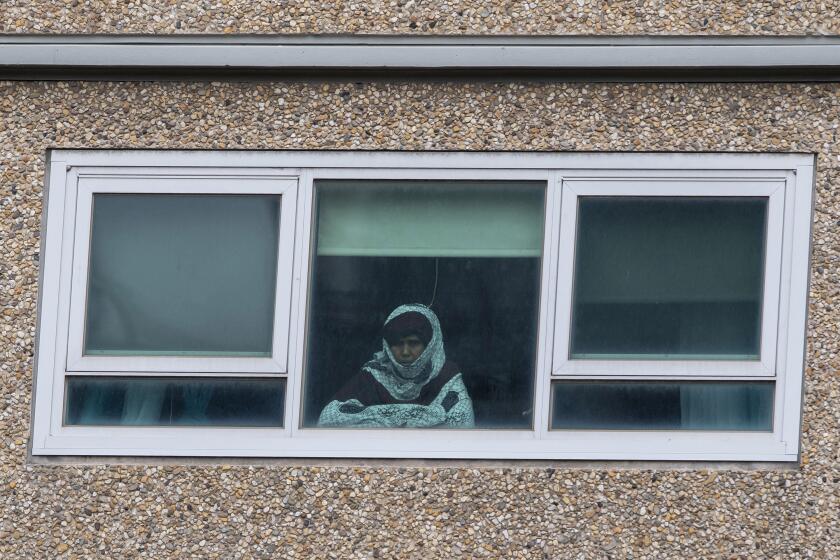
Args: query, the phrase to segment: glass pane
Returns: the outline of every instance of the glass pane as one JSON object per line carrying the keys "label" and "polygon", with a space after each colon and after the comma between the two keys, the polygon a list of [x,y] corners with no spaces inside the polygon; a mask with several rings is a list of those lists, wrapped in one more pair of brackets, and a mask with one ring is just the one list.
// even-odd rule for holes
{"label": "glass pane", "polygon": [[212,426],[283,427],[285,379],[173,378],[105,377],[74,377],[68,377],[64,424],[69,425],[154,426]]}
{"label": "glass pane", "polygon": [[552,384],[552,429],[641,430],[707,430],[772,431],[774,382],[597,382],[556,382]]}
{"label": "glass pane", "polygon": [[269,195],[204,195],[96,194],[94,199],[89,281],[86,317],[85,355],[180,355],[269,356],[271,352],[280,204],[280,197]]}
{"label": "glass pane", "polygon": [[739,197],[588,197],[579,199],[570,357],[578,359],[731,359],[754,360],[759,358],[767,198]]}
{"label": "glass pane", "polygon": [[[459,182],[455,181],[341,182],[317,182],[317,255],[313,261],[303,419],[304,427],[363,428],[411,427],[418,428],[527,428],[531,427],[545,185],[538,182]],[[506,199],[512,211],[507,214],[499,204]],[[334,233],[339,225],[348,237]]]}

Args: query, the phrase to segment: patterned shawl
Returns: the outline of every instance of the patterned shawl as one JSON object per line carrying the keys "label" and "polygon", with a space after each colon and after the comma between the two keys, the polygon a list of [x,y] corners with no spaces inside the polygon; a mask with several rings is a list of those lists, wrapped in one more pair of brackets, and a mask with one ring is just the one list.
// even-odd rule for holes
{"label": "patterned shawl", "polygon": [[446,361],[441,329],[438,318],[430,308],[420,304],[408,304],[397,307],[386,319],[385,324],[404,313],[417,312],[424,316],[430,323],[432,330],[432,337],[422,354],[413,363],[406,365],[400,364],[393,355],[387,341],[383,337],[382,344],[382,351],[375,353],[371,360],[364,364],[362,369],[370,373],[379,383],[383,385],[394,398],[400,400],[412,400],[418,397],[423,387],[438,375]]}

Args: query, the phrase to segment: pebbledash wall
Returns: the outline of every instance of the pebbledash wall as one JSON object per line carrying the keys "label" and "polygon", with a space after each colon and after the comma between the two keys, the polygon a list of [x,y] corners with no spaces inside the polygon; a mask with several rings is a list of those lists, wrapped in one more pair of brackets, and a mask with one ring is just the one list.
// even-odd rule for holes
{"label": "pebbledash wall", "polygon": [[281,4],[267,0],[194,0],[185,2],[138,0],[119,1],[111,0],[8,0],[4,4],[0,32],[7,33],[414,33],[461,34],[681,34],[820,35],[840,33],[840,3],[836,0],[791,2],[775,0],[726,0],[686,1],[640,0],[632,2],[610,2],[602,0],[576,0],[568,2],[497,0],[482,2],[475,0],[384,0],[372,1],[290,0]]}
{"label": "pebbledash wall", "polygon": [[[840,173],[840,83],[570,83],[521,79],[501,82],[310,80],[306,81],[0,82],[0,554],[1,558],[266,558],[271,557],[398,558],[840,558]],[[28,458],[39,265],[39,242],[47,149],[57,148],[481,150],[741,152],[801,152],[817,154],[817,167],[801,461],[792,467],[744,465],[612,465],[414,462],[242,461],[134,460],[42,464]],[[810,34],[840,31],[838,3],[710,2],[699,5],[640,2],[624,9],[600,3],[496,3],[488,9],[465,3],[288,3],[283,13],[254,2],[201,2],[156,8],[150,3],[96,3],[6,2],[0,26],[3,32],[248,32],[623,33],[677,33]]]}

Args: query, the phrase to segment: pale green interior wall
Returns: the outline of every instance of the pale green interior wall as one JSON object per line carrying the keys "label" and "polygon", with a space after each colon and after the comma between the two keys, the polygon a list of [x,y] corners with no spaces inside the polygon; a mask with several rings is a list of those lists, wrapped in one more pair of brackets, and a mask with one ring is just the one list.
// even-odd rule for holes
{"label": "pale green interior wall", "polygon": [[[390,181],[365,182],[361,181],[319,182],[319,199],[318,254],[324,256],[501,257],[538,257],[542,254],[545,184],[516,182],[494,183],[467,181],[394,182]],[[472,216],[470,221],[463,220],[464,215]]]}

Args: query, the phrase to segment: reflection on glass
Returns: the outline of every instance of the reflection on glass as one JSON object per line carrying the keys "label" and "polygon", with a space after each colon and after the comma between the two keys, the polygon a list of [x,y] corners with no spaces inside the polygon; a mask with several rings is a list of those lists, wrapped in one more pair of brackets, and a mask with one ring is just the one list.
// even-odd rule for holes
{"label": "reflection on glass", "polygon": [[279,427],[283,426],[285,379],[175,378],[162,378],[73,376],[68,378],[64,423],[68,425],[155,426],[212,426]]}
{"label": "reflection on glass", "polygon": [[593,382],[555,382],[552,386],[552,429],[637,430],[693,430],[772,431],[774,382]]}
{"label": "reflection on glass", "polygon": [[429,428],[529,428],[532,420],[533,382],[545,184],[532,182],[392,181],[323,181],[317,183],[317,246],[313,269],[303,423],[304,427]]}
{"label": "reflection on glass", "polygon": [[576,247],[571,352],[571,358],[616,359],[758,359],[759,353],[767,198],[739,197],[604,197],[585,196],[579,199]]}
{"label": "reflection on glass", "polygon": [[269,356],[271,351],[280,197],[271,195],[215,195],[95,194],[94,201],[85,336],[85,355],[178,355]]}

